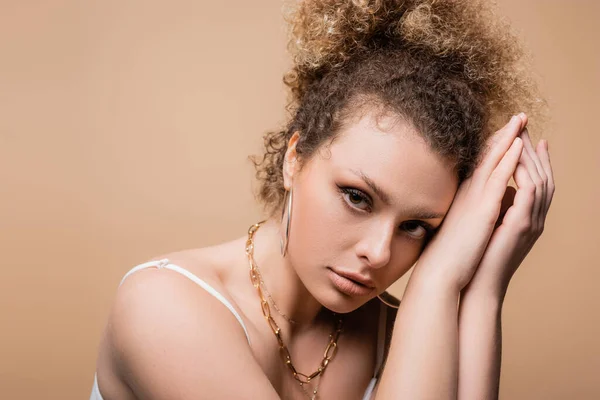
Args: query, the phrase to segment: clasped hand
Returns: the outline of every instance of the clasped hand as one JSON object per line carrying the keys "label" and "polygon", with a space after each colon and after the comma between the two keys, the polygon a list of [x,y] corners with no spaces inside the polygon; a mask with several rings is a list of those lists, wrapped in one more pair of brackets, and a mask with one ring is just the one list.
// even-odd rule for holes
{"label": "clasped hand", "polygon": [[[503,296],[513,275],[543,231],[546,217],[554,192],[554,179],[550,162],[547,142],[542,139],[534,149],[526,128],[527,118],[524,113],[513,118],[490,138],[488,146],[480,162],[471,176],[461,183],[442,225],[421,256],[415,270],[418,274],[441,281],[459,291],[472,290]],[[514,177],[517,188],[508,186],[510,177]]]}

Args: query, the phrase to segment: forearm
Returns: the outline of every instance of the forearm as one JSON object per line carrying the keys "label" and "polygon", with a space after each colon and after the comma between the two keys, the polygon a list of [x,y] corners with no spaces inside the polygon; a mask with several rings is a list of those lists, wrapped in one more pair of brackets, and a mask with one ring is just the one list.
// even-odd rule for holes
{"label": "forearm", "polygon": [[459,363],[458,400],[483,399],[498,399],[501,363],[501,351],[502,347],[501,326],[502,296],[490,295],[467,290],[461,296],[459,310]]}
{"label": "forearm", "polygon": [[437,279],[430,279],[418,275],[418,266],[407,285],[396,319],[390,348],[385,368],[376,395],[376,400],[394,399],[431,400],[456,399],[458,375],[458,342],[457,311],[459,291]]}

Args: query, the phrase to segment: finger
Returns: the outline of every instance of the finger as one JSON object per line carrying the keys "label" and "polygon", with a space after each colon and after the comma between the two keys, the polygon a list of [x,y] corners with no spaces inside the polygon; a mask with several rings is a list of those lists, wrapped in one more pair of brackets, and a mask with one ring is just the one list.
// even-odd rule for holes
{"label": "finger", "polygon": [[522,127],[522,129],[526,127],[528,122],[528,117],[525,113],[521,112],[521,113],[517,115],[520,117],[523,122]]}
{"label": "finger", "polygon": [[[503,129],[507,127],[510,123],[512,121],[508,120],[510,121],[503,127],[492,135],[488,140],[488,147],[490,148],[494,145],[498,143],[501,139],[505,137]],[[521,122],[521,131],[527,125],[528,119],[528,118],[525,113],[521,113],[517,115],[512,116],[515,117],[520,118]]]}
{"label": "finger", "polygon": [[509,224],[515,224],[522,232],[526,232],[530,230],[532,226],[532,216],[535,203],[535,187],[524,164],[520,162],[515,169],[514,178],[515,182],[517,185],[517,191],[514,197],[513,206],[506,212],[505,221]]}
{"label": "finger", "polygon": [[539,175],[542,179],[542,180],[546,181],[546,173],[536,152],[533,145],[527,128],[524,128],[521,135],[523,139],[525,148],[534,162]]}
{"label": "finger", "polygon": [[511,186],[507,186],[505,193],[502,199],[500,211],[498,219],[494,228],[495,229],[503,223],[504,216],[513,204],[514,202],[514,198],[516,193],[516,189]]}
{"label": "finger", "polygon": [[547,193],[547,176],[536,151],[532,143],[528,130],[526,128],[522,130],[522,135],[525,149],[533,161],[535,165],[538,175],[541,180],[541,184],[537,181],[537,177],[532,177],[538,188],[538,191],[541,187],[541,201],[536,205],[535,216],[539,228],[543,228],[545,217],[545,208]]}
{"label": "finger", "polygon": [[544,169],[548,179],[547,186],[547,192],[545,202],[545,206],[544,215],[547,213],[551,203],[555,189],[555,186],[553,172],[549,156],[548,146],[548,142],[545,140],[543,140],[538,143],[537,150],[541,163]]}
{"label": "finger", "polygon": [[[526,182],[522,181],[522,184],[525,184],[529,185],[530,183],[534,185],[534,191],[535,203],[532,212],[532,217],[536,228],[542,227],[544,221],[540,221],[540,216],[543,210],[545,198],[544,197],[544,183],[542,179],[539,175],[535,163],[526,148],[524,148],[523,153],[520,160],[525,167],[530,182]],[[526,139],[523,140],[525,146]]]}
{"label": "finger", "polygon": [[522,123],[522,119],[517,116],[513,116],[509,122],[492,137],[480,164],[474,173],[474,176],[477,176],[483,182],[487,181],[490,176],[501,161],[514,142],[521,129]]}
{"label": "finger", "polygon": [[510,179],[514,173],[516,168],[519,163],[519,160],[523,151],[523,142],[521,138],[516,137],[510,147],[491,174],[489,179],[487,180],[486,185],[490,187],[490,194],[495,199],[499,199],[504,193]]}

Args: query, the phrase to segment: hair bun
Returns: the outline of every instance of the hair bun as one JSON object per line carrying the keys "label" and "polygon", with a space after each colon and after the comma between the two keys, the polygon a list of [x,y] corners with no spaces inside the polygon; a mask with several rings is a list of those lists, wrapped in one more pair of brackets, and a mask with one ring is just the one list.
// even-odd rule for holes
{"label": "hair bun", "polygon": [[300,102],[308,86],[329,71],[340,68],[350,59],[358,55],[366,57],[382,48],[401,51],[424,53],[462,75],[477,92],[485,93],[492,106],[495,98],[501,105],[495,114],[504,116],[509,112],[530,111],[535,108],[534,102],[527,104],[510,104],[510,98],[525,98],[535,91],[527,74],[522,74],[524,66],[519,64],[523,59],[523,52],[505,20],[495,14],[488,1],[475,0],[301,0],[288,8],[284,16],[289,26],[288,50],[293,58],[293,68],[284,77],[284,82],[292,91],[291,106]]}
{"label": "hair bun", "polygon": [[[290,27],[290,39],[288,45],[288,49],[292,55],[295,65],[300,68],[317,70],[323,66],[336,67],[358,52],[368,47],[369,41],[379,29],[385,26],[396,24],[404,8],[401,3],[396,1],[368,0],[307,0],[299,1],[296,8],[291,8],[286,18]],[[391,13],[389,9],[392,4],[397,5],[394,9],[395,19],[390,19]]]}
{"label": "hair bun", "polygon": [[496,16],[489,0],[283,0],[295,2],[283,12],[290,28],[288,48],[293,60],[293,67],[284,77],[284,82],[292,92],[286,107],[291,117],[280,130],[268,132],[264,137],[265,150],[262,159],[252,158],[261,184],[259,194],[272,216],[281,209],[286,192],[283,182],[283,168],[287,146],[291,137],[298,131],[301,135],[295,149],[301,159],[308,160],[321,145],[341,132],[355,116],[363,116],[363,110],[390,113],[410,123],[434,152],[452,163],[459,181],[467,178],[474,169],[490,135],[517,112],[527,112],[529,119],[528,128],[539,127],[540,111],[546,111],[546,104],[539,96],[535,80],[531,77],[527,58],[505,20]]}

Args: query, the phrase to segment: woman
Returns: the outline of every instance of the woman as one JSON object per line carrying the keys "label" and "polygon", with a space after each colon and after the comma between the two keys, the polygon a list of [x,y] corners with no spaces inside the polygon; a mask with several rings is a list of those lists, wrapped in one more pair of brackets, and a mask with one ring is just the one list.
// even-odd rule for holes
{"label": "woman", "polygon": [[[452,1],[392,1],[304,0],[290,16],[294,69],[284,78],[292,93],[290,120],[284,130],[267,134],[265,157],[255,160],[261,185],[260,195],[270,215],[265,222],[251,226],[247,235],[220,245],[164,255],[130,270],[119,287],[100,348],[92,399],[410,399],[497,398],[500,372],[500,314],[510,279],[540,234],[555,190],[546,141],[534,146],[527,132],[528,117],[518,110],[533,110],[537,101],[533,86],[519,67],[520,52],[512,37],[479,3]],[[416,263],[400,306],[384,291]],[[507,186],[512,176],[518,189]]]}

